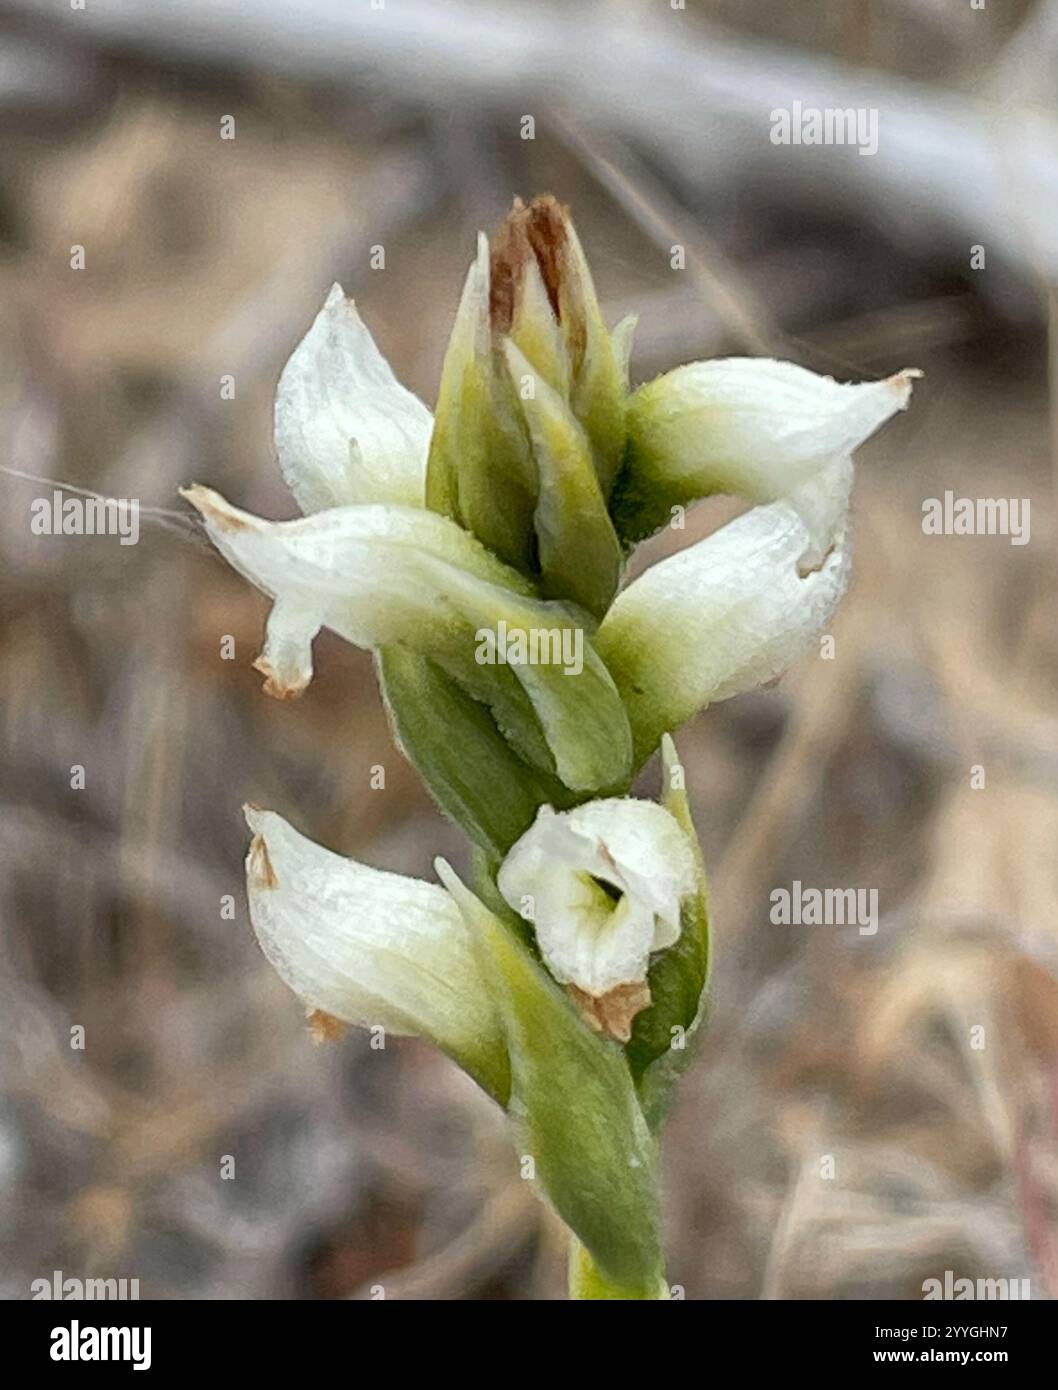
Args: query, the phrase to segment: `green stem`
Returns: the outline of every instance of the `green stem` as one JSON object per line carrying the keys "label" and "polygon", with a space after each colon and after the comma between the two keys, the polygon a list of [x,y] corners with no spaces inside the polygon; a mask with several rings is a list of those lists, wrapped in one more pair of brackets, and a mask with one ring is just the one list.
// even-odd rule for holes
{"label": "green stem", "polygon": [[569,1295],[571,1300],[667,1300],[669,1296],[668,1285],[661,1275],[653,1289],[637,1286],[621,1285],[612,1281],[601,1271],[588,1250],[571,1234],[569,1270]]}

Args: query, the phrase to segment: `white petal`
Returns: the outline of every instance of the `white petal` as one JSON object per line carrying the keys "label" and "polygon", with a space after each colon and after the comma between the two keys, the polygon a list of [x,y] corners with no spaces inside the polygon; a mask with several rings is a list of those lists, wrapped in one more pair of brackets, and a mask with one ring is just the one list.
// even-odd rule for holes
{"label": "white petal", "polygon": [[288,361],[280,377],[275,400],[275,444],[283,475],[304,513],[356,502],[398,502],[422,507],[425,494],[425,468],[433,417],[427,407],[397,381],[355,308],[336,283],[309,330]]}
{"label": "white petal", "polygon": [[500,1027],[460,910],[440,886],[371,868],[327,850],[300,834],[278,814],[247,807],[244,812],[254,836],[246,862],[250,916],[262,950],[283,979],[308,1005],[356,1026],[381,1026],[391,1033],[429,1037],[480,1079],[497,1064],[502,1071],[504,1048]]}
{"label": "white petal", "polygon": [[[534,824],[513,847],[500,868],[497,883],[506,901],[518,912],[526,899],[532,901],[532,917],[541,954],[555,978],[598,998],[617,988],[646,978],[650,953],[672,945],[679,937],[681,903],[696,886],[694,852],[690,841],[673,816],[656,803],[628,798],[610,798],[588,802],[564,814],[543,806]],[[610,884],[621,895],[617,903],[595,880]]]}
{"label": "white petal", "polygon": [[802,574],[801,558],[812,549],[812,538],[791,502],[757,507],[702,541],[656,564],[619,595],[597,634],[597,648],[610,669],[629,710],[638,762],[650,755],[665,730],[674,729],[707,705],[777,677],[825,632],[847,584],[850,554],[844,541],[832,548],[816,568]]}

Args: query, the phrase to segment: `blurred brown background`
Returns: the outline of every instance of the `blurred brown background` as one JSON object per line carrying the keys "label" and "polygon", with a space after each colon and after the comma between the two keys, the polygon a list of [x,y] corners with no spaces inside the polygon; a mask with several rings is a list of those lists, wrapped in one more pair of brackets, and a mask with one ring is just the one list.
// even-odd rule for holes
{"label": "blurred brown background", "polygon": [[[846,379],[924,367],[912,408],[861,451],[855,499],[857,566],[829,662],[810,654],[778,686],[714,707],[680,737],[714,885],[716,945],[712,1028],[681,1094],[664,1148],[672,1278],[691,1297],[919,1297],[925,1277],[1031,1277],[1034,1298],[1058,1295],[1058,776],[1053,500],[1058,256],[1057,6],[897,0],[540,3],[298,0],[7,2],[0,4],[0,405],[6,474],[0,474],[2,777],[0,817],[0,1292],[21,1299],[42,1275],[139,1277],[143,1297],[333,1297],[542,1298],[563,1292],[563,1237],[527,1188],[499,1115],[447,1061],[416,1042],[311,1044],[300,1007],[262,960],[244,914],[242,800],[277,808],[313,838],[376,865],[428,877],[433,854],[464,851],[390,744],[367,656],[323,634],[312,689],[295,705],[266,700],[253,670],[267,604],[209,552],[175,493],[193,478],[268,516],[294,514],[270,450],[271,396],[279,369],[337,278],[353,296],[402,379],[432,405],[447,330],[477,228],[491,229],[515,195],[551,190],[572,206],[610,321],[638,311],[635,380],[697,356],[770,352]],[[142,500],[141,541],[29,535],[29,503],[52,490],[18,473]],[[771,925],[769,891],[791,881],[879,889],[880,931]],[[793,103],[878,109],[879,153],[771,145],[770,110]],[[1031,498],[1031,540],[922,536],[922,501],[955,495]],[[708,532],[732,507],[701,506],[680,541]],[[688,269],[669,268],[673,244],[687,246]],[[370,790],[369,767],[381,761],[387,789]],[[235,636],[237,660],[220,660],[221,635]]]}

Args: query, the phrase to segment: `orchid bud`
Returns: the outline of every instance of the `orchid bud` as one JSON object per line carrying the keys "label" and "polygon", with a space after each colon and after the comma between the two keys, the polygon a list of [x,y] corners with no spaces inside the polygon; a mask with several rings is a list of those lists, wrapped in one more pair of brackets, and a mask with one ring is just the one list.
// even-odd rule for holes
{"label": "orchid bud", "polygon": [[595,468],[604,497],[608,496],[624,452],[627,375],[603,320],[588,265],[567,209],[550,197],[536,197],[526,206],[518,198],[497,237],[492,256],[492,326],[495,333],[508,336],[557,392],[565,396],[590,439]]}
{"label": "orchid bud", "polygon": [[571,600],[600,618],[618,585],[623,553],[608,513],[607,500],[625,448],[626,367],[603,322],[586,262],[566,211],[552,198],[537,198],[526,206],[519,199],[498,233],[491,251],[483,237],[467,279],[444,364],[427,475],[427,505],[457,520],[504,560],[538,581],[546,597]]}

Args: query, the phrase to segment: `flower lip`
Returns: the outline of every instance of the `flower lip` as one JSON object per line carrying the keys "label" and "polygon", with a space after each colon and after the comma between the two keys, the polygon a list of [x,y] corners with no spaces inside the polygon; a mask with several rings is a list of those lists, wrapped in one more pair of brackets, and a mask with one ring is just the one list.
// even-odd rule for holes
{"label": "flower lip", "polygon": [[[694,853],[690,841],[674,817],[660,805],[632,798],[608,798],[585,803],[565,813],[542,806],[534,825],[515,843],[500,869],[497,882],[502,895],[512,908],[521,911],[529,900],[539,948],[552,975],[584,999],[605,1000],[620,990],[620,998],[636,1000],[637,1011],[649,1001],[649,989],[631,990],[630,986],[645,985],[650,954],[673,945],[680,935],[682,902],[696,890]],[[605,1006],[596,1017],[606,1018]]]}

